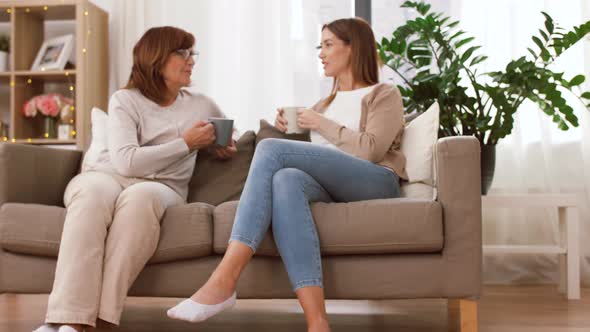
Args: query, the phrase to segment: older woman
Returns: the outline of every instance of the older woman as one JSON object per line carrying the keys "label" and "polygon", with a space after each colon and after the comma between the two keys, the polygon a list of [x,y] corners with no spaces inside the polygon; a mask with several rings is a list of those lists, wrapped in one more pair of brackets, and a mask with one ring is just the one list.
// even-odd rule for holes
{"label": "older woman", "polygon": [[[404,123],[401,94],[396,88],[386,84],[378,84],[378,63],[374,36],[370,26],[360,19],[340,19],[323,26],[320,56],[326,76],[334,77],[334,89],[329,96],[298,115],[298,126],[311,129],[311,143],[272,139],[264,140],[257,146],[244,190],[239,203],[228,248],[222,260],[205,285],[192,296],[168,311],[169,317],[198,323],[234,305],[236,296],[235,292],[237,280],[272,224],[274,238],[294,290],[303,308],[310,332],[330,331],[325,308],[319,239],[310,208],[310,202],[345,202],[398,197],[400,193],[399,180],[406,177],[405,158],[400,150],[400,146]],[[275,124],[276,128],[285,132],[287,122],[280,109]]]}
{"label": "older woman", "polygon": [[223,114],[212,100],[203,95],[192,93],[182,88],[189,86],[195,61],[193,48],[195,40],[191,33],[172,27],[159,27],[148,30],[135,45],[133,52],[133,65],[127,86],[113,94],[109,104],[108,127],[108,151],[86,171],[73,178],[65,191],[64,200],[67,211],[60,247],[53,289],[49,298],[45,325],[38,328],[36,332],[55,331],[81,331],[88,326],[95,326],[97,318],[118,326],[127,291],[157,247],[160,229],[160,220],[167,208],[185,202],[190,178],[193,172],[197,151],[210,147],[219,159],[229,158],[237,151],[234,144],[225,148],[211,146],[215,139],[214,127],[205,120],[209,117],[223,117]]}

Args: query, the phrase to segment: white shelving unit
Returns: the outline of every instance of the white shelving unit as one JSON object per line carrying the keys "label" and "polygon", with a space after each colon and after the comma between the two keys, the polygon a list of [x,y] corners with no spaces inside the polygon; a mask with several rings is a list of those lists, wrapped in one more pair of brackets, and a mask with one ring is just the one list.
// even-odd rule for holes
{"label": "white shelving unit", "polygon": [[579,198],[572,194],[521,194],[517,195],[492,195],[482,196],[482,209],[507,208],[556,208],[558,212],[558,224],[560,235],[560,245],[483,245],[483,254],[556,254],[559,258],[559,291],[567,294],[567,299],[580,299],[580,261],[579,238],[579,217],[578,212]]}

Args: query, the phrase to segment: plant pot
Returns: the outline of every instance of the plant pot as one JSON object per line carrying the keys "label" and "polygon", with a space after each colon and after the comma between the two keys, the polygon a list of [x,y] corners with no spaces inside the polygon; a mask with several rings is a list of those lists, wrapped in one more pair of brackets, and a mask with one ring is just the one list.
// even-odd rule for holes
{"label": "plant pot", "polygon": [[53,117],[45,116],[43,120],[43,138],[57,138],[57,119]]}
{"label": "plant pot", "polygon": [[496,146],[494,145],[481,145],[481,159],[480,163],[481,167],[481,187],[482,195],[486,195],[492,184],[494,175],[495,168]]}
{"label": "plant pot", "polygon": [[3,51],[0,51],[0,72],[3,72],[7,71],[8,59],[8,53]]}

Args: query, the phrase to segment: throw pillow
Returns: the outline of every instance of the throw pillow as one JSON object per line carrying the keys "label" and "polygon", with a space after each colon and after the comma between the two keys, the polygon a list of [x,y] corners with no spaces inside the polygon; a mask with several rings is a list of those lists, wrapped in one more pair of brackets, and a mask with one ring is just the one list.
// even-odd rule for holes
{"label": "throw pillow", "polygon": [[198,152],[195,168],[189,186],[188,202],[202,202],[214,205],[218,205],[227,201],[239,200],[248,174],[250,165],[254,154],[255,135],[253,131],[248,131],[241,136],[236,144],[238,151],[231,159],[224,161],[217,160],[213,155],[204,150]]}
{"label": "throw pillow", "polygon": [[107,151],[107,123],[108,117],[107,113],[96,107],[91,110],[91,132],[92,140],[90,145],[84,156],[82,164],[82,172],[92,169],[98,164],[105,151]]}
{"label": "throw pillow", "polygon": [[256,145],[262,140],[268,138],[277,138],[294,140],[303,141],[310,141],[310,137],[309,132],[300,134],[287,134],[282,132],[277,129],[271,124],[265,120],[260,120],[260,128],[256,136]]}
{"label": "throw pillow", "polygon": [[435,180],[434,175],[434,146],[438,139],[439,117],[439,106],[435,102],[428,110],[414,119],[405,127],[401,145],[401,150],[405,156],[407,161],[406,168],[409,180],[402,187],[402,192],[409,197],[433,199],[434,197]]}

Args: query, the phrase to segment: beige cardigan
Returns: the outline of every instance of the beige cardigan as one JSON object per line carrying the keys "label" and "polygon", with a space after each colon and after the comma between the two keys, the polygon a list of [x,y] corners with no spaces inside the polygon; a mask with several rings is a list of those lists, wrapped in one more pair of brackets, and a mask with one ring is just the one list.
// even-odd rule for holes
{"label": "beige cardigan", "polygon": [[[317,131],[330,142],[340,149],[357,157],[391,169],[401,178],[407,180],[406,165],[406,158],[400,150],[405,121],[402,99],[399,90],[394,86],[382,83],[377,85],[373,90],[362,99],[360,123],[359,127],[360,131],[355,131],[323,116]],[[326,109],[323,105],[323,100],[321,100],[311,108],[316,112],[323,113]]]}

